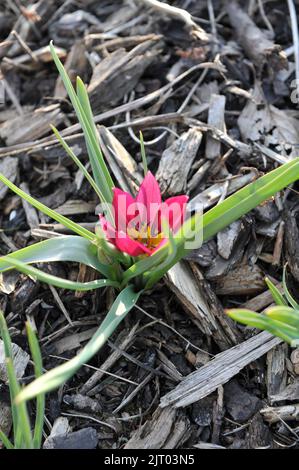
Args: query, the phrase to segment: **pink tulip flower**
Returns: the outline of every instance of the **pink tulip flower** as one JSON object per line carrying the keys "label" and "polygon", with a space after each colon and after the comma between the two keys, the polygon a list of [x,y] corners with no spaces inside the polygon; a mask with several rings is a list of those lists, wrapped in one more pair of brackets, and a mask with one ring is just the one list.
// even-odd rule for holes
{"label": "pink tulip flower", "polygon": [[162,201],[160,189],[157,181],[151,172],[148,171],[140,187],[136,198],[118,188],[113,188],[113,197],[114,227],[101,213],[99,217],[102,229],[109,241],[120,251],[128,254],[134,257],[142,255],[150,256],[167,241],[167,237],[163,234],[162,227],[162,219],[166,220],[170,230],[174,233],[180,228],[184,221],[188,196],[184,195],[169,198],[163,202]]}

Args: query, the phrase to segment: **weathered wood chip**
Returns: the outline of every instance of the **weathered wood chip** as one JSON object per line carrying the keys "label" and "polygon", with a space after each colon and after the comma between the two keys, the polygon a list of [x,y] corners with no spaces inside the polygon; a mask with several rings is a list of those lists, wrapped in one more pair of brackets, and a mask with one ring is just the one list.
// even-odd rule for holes
{"label": "weathered wood chip", "polygon": [[60,434],[55,437],[49,437],[42,448],[47,449],[92,449],[96,448],[98,441],[97,432],[94,428],[88,427],[90,428],[83,428],[78,431],[70,433],[66,435],[60,435]]}
{"label": "weathered wood chip", "polygon": [[[80,76],[83,81],[86,72],[87,66],[87,59],[86,54],[85,47],[83,42],[77,39],[72,46],[70,51],[67,56],[64,66],[74,86],[76,81],[77,76]],[[59,75],[56,82],[54,94],[54,98],[64,98],[67,96],[67,92]]]}
{"label": "weathered wood chip", "polygon": [[[12,350],[13,362],[15,370],[16,375],[18,379],[22,378],[28,364],[30,357],[27,352],[22,349],[16,344],[12,342]],[[6,383],[8,382],[8,378],[6,368],[5,362],[4,343],[0,338],[0,379]]]}
{"label": "weathered wood chip", "polygon": [[265,97],[260,83],[256,82],[253,93],[254,101],[250,100],[243,109],[238,119],[238,123],[243,139],[249,141],[263,144],[267,147],[272,149],[289,159],[297,157],[298,151],[296,144],[299,130],[299,121],[293,117],[289,115],[286,111],[279,109],[271,104],[268,104]]}
{"label": "weathered wood chip", "polygon": [[243,47],[248,56],[257,66],[261,67],[265,62],[276,71],[287,67],[288,65],[287,58],[284,52],[282,52],[281,48],[282,47],[270,40],[262,30],[258,28],[254,22],[244,10],[240,8],[239,4],[235,1],[230,0],[227,4],[226,7],[229,17],[230,22],[237,34],[238,40]]}
{"label": "weathered wood chip", "polygon": [[275,395],[279,394],[285,389],[287,380],[287,375],[286,362],[288,350],[288,346],[284,343],[277,346],[267,353],[267,393],[270,404],[273,404],[274,402]]}
{"label": "weathered wood chip", "polygon": [[75,349],[76,348],[80,348],[82,342],[87,340],[91,338],[95,332],[97,328],[91,328],[79,333],[75,333],[60,340],[55,342],[55,346],[56,354],[61,354],[64,352]]}
{"label": "weathered wood chip", "polygon": [[[0,428],[3,433],[8,436],[10,432],[12,424],[12,420],[11,409],[9,405],[2,401],[0,401]],[[0,449],[1,447],[1,442],[0,444]]]}
{"label": "weathered wood chip", "polygon": [[120,187],[125,191],[134,193],[142,180],[141,176],[138,172],[138,168],[136,163],[132,156],[128,152],[117,138],[104,126],[98,126],[100,142],[101,148],[115,177]]}
{"label": "weathered wood chip", "polygon": [[175,293],[185,309],[187,313],[191,315],[191,319],[204,334],[208,336],[212,336],[222,350],[238,342],[238,337],[233,329],[233,322],[229,321],[218,301],[215,295],[204,281],[198,268],[193,265],[193,273],[185,262],[179,262],[169,270],[166,276],[166,281],[171,290]]}
{"label": "weathered wood chip", "polygon": [[79,411],[89,412],[94,413],[99,413],[102,411],[102,407],[98,400],[93,399],[89,397],[77,393],[73,395],[64,395],[63,398],[64,403],[65,403],[70,406]]}
{"label": "weathered wood chip", "polygon": [[[50,434],[48,438],[53,438],[59,435],[64,435],[68,434],[71,430],[69,423],[69,421],[67,417],[63,417],[59,416],[61,417],[56,418],[53,424]],[[47,441],[47,438],[45,442],[44,445],[45,445]]]}
{"label": "weathered wood chip", "polygon": [[158,407],[153,415],[152,420],[149,420],[136,430],[124,447],[126,449],[172,449],[183,443],[188,439],[190,432],[190,423],[186,416],[179,413],[174,409],[169,407],[162,410]]}
{"label": "weathered wood chip", "polygon": [[299,397],[299,379],[295,379],[294,381],[278,393],[277,394],[272,396],[272,403],[285,402],[285,401],[290,402],[298,401]]}
{"label": "weathered wood chip", "polygon": [[228,186],[227,181],[215,184],[200,193],[190,200],[188,206],[190,210],[196,210],[196,208],[201,207],[205,209],[209,208],[217,202],[223,194],[225,192],[226,195],[230,195],[239,189],[255,180],[257,176],[257,172],[253,170],[243,175],[237,176],[228,181]]}
{"label": "weathered wood chip", "polygon": [[94,113],[100,110],[105,106],[109,105],[109,109],[128,93],[133,90],[144,71],[153,61],[157,55],[163,42],[160,41],[148,40],[128,52],[124,49],[118,49],[102,60],[94,69],[90,83],[88,87],[88,91],[92,107]]}
{"label": "weathered wood chip", "polygon": [[291,354],[291,361],[293,366],[294,372],[297,375],[299,375],[299,349],[297,348],[298,349],[294,349]]}
{"label": "weathered wood chip", "polygon": [[277,407],[270,407],[259,410],[265,420],[269,423],[272,424],[283,421],[299,421],[299,404],[292,405],[288,405]]}
{"label": "weathered wood chip", "polygon": [[0,292],[6,294],[10,294],[14,291],[18,281],[20,277],[20,273],[16,271],[12,270],[4,273],[0,273]]}
{"label": "weathered wood chip", "polygon": [[59,105],[51,105],[47,107],[37,109],[34,111],[7,121],[0,126],[0,136],[5,142],[7,146],[14,145],[20,143],[29,142],[39,138],[50,132],[50,123],[56,127],[63,122],[63,116]]}
{"label": "weathered wood chip", "polygon": [[[24,199],[22,197],[22,203],[25,213],[27,222],[30,228],[33,229],[37,228],[39,225],[39,220],[37,210],[30,204]],[[27,183],[24,182],[20,184],[20,188],[25,192],[30,195],[29,187]]]}
{"label": "weathered wood chip", "polygon": [[299,281],[299,229],[297,220],[298,220],[299,207],[297,205],[294,210],[286,211],[285,216],[285,222],[286,222],[284,234],[285,249],[286,253],[286,258],[288,263],[288,267],[296,280]]}
{"label": "weathered wood chip", "polygon": [[243,265],[234,269],[229,272],[222,278],[217,278],[216,293],[220,295],[254,295],[264,290],[265,285],[263,271],[256,265],[251,266],[249,265]]}
{"label": "weathered wood chip", "polygon": [[[225,108],[226,98],[222,95],[212,94],[210,101],[209,111],[208,116],[208,124],[215,127],[222,131],[225,131]],[[206,144],[205,155],[207,159],[213,160],[220,157],[220,153],[221,145],[220,141],[215,139],[208,135],[207,137]]]}
{"label": "weathered wood chip", "polygon": [[[218,250],[222,253],[217,255],[214,259],[214,261],[205,273],[205,278],[213,280],[220,278],[222,279],[225,275],[229,273],[242,262],[245,248],[250,238],[251,232],[251,225],[247,217],[243,217],[241,221],[237,221],[237,225],[233,224],[223,231],[224,233],[220,232],[217,234]],[[227,233],[227,247],[225,244],[225,233]],[[227,255],[229,254],[229,256],[226,260],[221,254]]]}
{"label": "weathered wood chip", "polygon": [[239,220],[234,222],[222,231],[218,232],[217,237],[217,248],[218,252],[223,258],[227,260],[230,256],[234,245],[238,237],[242,224],[241,220]]}
{"label": "weathered wood chip", "polygon": [[195,129],[190,129],[184,133],[168,148],[163,153],[160,162],[156,177],[161,189],[162,194],[166,193],[170,196],[185,192],[187,185],[187,177],[197,153],[202,139],[202,133]]}
{"label": "weathered wood chip", "polygon": [[95,211],[96,204],[93,202],[88,202],[81,200],[69,200],[62,205],[58,207],[55,209],[59,214],[67,216],[70,215],[83,214],[90,213]]}
{"label": "weathered wood chip", "polygon": [[231,416],[236,422],[241,423],[248,421],[258,410],[262,408],[262,401],[254,395],[239,385],[235,379],[225,385],[224,390],[225,404],[227,410]]}
{"label": "weathered wood chip", "polygon": [[198,442],[198,443],[193,445],[194,448],[201,449],[224,449],[226,448],[220,445],[215,444],[206,442]]}
{"label": "weathered wood chip", "polygon": [[162,397],[160,404],[163,408],[171,405],[176,408],[180,407],[184,407],[199,400],[213,392],[221,385],[227,382],[238,373],[246,366],[266,353],[281,342],[280,338],[275,338],[267,332],[262,332],[246,341],[233,347],[226,351],[220,353],[207,364],[183,379],[181,383],[170,392]]}
{"label": "weathered wood chip", "polygon": [[[247,309],[255,311],[259,311],[273,303],[273,298],[270,291],[266,289],[266,291],[260,294],[240,305],[240,308],[245,309]],[[275,283],[276,287],[281,293],[283,292],[283,288],[281,283]],[[266,283],[265,286],[266,288]]]}
{"label": "weathered wood chip", "polygon": [[[18,164],[18,160],[17,158],[9,157],[9,156],[0,160],[0,173],[2,174],[12,182],[15,182],[17,175]],[[7,186],[1,182],[0,183],[0,200],[4,198],[4,197],[8,191],[9,190]]]}

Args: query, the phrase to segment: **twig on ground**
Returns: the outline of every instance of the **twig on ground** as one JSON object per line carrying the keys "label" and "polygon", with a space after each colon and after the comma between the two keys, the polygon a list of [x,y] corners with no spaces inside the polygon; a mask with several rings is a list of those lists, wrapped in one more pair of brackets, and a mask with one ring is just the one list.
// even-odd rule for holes
{"label": "twig on ground", "polygon": [[192,18],[192,15],[186,11],[186,10],[163,3],[157,0],[136,0],[140,3],[144,3],[149,6],[152,7],[158,11],[167,15],[171,16],[184,22],[186,26],[190,31],[192,35],[201,40],[205,42],[209,41],[209,36],[201,27],[196,24]]}

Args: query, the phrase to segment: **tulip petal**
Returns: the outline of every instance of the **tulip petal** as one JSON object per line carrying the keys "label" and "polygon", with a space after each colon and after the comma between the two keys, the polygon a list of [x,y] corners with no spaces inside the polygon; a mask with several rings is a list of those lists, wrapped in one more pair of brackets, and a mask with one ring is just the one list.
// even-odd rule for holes
{"label": "tulip petal", "polygon": [[129,236],[122,232],[123,233],[118,233],[116,238],[114,241],[115,245],[119,250],[128,254],[131,256],[138,256],[144,254],[148,254],[149,256],[152,252],[152,251],[146,247],[146,246],[139,242],[130,238]]}
{"label": "tulip petal", "polygon": [[134,216],[134,214],[130,214],[129,208],[135,203],[135,199],[128,193],[118,188],[113,188],[113,199],[112,204],[114,209],[114,213],[115,225],[117,230],[126,231],[127,226],[130,221]]}
{"label": "tulip petal", "polygon": [[185,195],[179,195],[181,196],[176,196],[168,198],[162,205],[161,212],[161,217],[165,217],[168,222],[170,228],[174,233],[180,228],[183,223],[185,218],[186,208],[189,197]]}
{"label": "tulip petal", "polygon": [[102,230],[106,236],[107,239],[113,243],[116,237],[116,231],[115,229],[105,217],[101,214],[99,214],[99,218]]}
{"label": "tulip petal", "polygon": [[148,225],[154,225],[154,219],[157,215],[159,207],[161,204],[161,194],[158,182],[150,171],[148,171],[141,185],[138,193],[136,199],[137,203],[143,204],[146,209],[147,220],[143,221]]}

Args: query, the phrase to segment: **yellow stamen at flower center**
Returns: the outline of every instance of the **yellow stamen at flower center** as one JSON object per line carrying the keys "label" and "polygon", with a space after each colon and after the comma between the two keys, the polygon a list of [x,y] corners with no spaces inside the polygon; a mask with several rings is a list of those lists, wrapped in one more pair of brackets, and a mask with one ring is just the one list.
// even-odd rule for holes
{"label": "yellow stamen at flower center", "polygon": [[132,227],[128,227],[127,232],[130,238],[131,238],[140,242],[146,246],[150,249],[153,249],[157,247],[164,237],[163,233],[162,232],[154,234],[151,233],[151,227],[149,226],[144,225],[139,229],[141,230],[136,230],[136,228]]}

